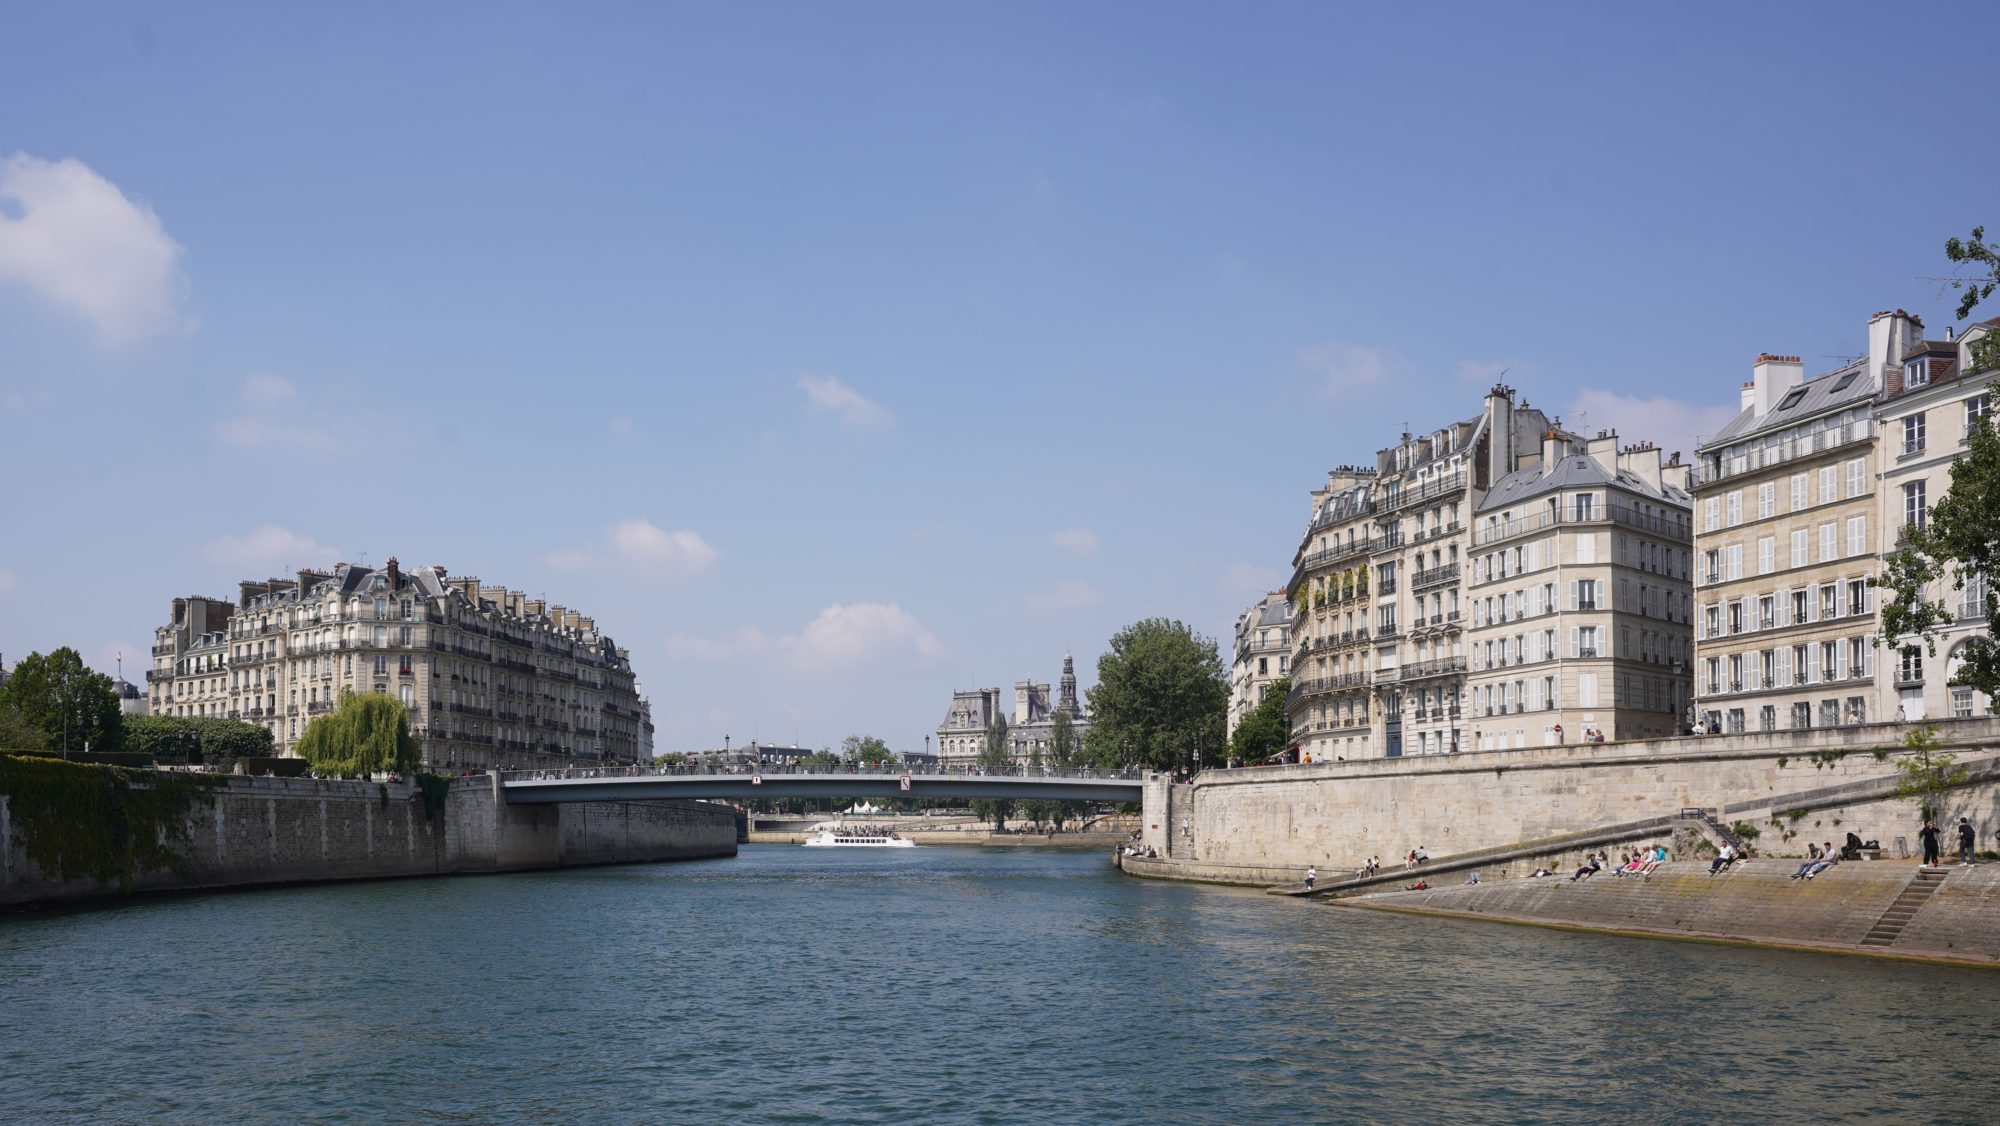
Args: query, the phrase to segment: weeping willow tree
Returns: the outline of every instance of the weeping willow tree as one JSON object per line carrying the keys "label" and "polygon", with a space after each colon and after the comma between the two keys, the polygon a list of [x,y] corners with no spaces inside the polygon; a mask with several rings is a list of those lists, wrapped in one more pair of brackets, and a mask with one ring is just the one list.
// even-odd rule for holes
{"label": "weeping willow tree", "polygon": [[334,711],[310,721],[296,749],[316,773],[344,777],[363,776],[379,772],[412,772],[419,767],[422,754],[417,740],[410,734],[408,710],[399,702],[382,693],[349,693],[345,693]]}

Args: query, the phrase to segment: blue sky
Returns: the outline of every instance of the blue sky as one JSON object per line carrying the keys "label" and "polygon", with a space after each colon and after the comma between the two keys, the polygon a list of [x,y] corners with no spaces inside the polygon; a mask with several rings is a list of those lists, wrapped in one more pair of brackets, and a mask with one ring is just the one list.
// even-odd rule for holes
{"label": "blue sky", "polygon": [[1366,459],[1401,429],[1468,415],[1496,373],[1569,423],[1684,449],[1724,420],[1757,351],[1798,352],[1815,371],[1860,348],[1869,312],[1900,306],[1948,324],[1942,240],[1999,219],[1994,150],[1963,117],[1975,80],[1949,61],[1988,13],[1978,5],[1530,6],[852,3],[844,5],[13,6],[0,85],[0,635],[4,659],[71,643],[106,670],[121,647],[135,670],[175,595],[232,593],[237,578],[344,560],[438,563],[582,608],[630,647],[666,751],[757,738],[825,745],[860,730],[918,749],[956,688],[1053,679],[1068,648],[1088,680],[1108,635],[1129,621],[1164,613],[1224,638],[1237,610],[1285,575],[1312,489],[1334,463]]}

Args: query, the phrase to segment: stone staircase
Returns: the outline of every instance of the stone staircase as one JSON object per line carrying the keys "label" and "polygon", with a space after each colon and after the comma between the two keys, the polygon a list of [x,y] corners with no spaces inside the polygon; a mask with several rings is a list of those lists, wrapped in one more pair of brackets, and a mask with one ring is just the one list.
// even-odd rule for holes
{"label": "stone staircase", "polygon": [[1919,868],[1914,877],[1887,909],[1860,943],[1864,946],[1879,947],[1890,947],[1918,912],[1942,884],[1950,872],[1942,868]]}

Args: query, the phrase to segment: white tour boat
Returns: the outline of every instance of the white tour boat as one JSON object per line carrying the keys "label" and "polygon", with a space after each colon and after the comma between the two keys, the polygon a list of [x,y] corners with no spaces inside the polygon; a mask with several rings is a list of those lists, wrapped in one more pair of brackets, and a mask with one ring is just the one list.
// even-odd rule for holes
{"label": "white tour boat", "polygon": [[805,847],[874,847],[907,848],[916,847],[913,841],[888,833],[872,830],[852,830],[822,827],[815,835],[804,842]]}

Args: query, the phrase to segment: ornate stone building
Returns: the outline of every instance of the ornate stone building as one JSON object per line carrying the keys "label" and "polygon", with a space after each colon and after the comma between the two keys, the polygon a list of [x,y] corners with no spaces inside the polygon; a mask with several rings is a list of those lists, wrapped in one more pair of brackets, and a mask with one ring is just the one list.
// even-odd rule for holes
{"label": "ornate stone building", "polygon": [[[1952,464],[1964,450],[1975,422],[1992,411],[1990,385],[1999,373],[1973,368],[1974,342],[2000,330],[2000,318],[1971,327],[1963,337],[1912,341],[1898,365],[1885,368],[1884,388],[1874,410],[1882,450],[1878,525],[1883,553],[1902,547],[1907,526],[1927,524],[1931,508],[1950,488]],[[1953,574],[1931,592],[1931,601],[1943,603],[1952,619],[1939,631],[1935,653],[1919,642],[1899,645],[1884,658],[1894,662],[1892,695],[1880,692],[1887,719],[1899,707],[1908,720],[1967,717],[1988,714],[1990,701],[1977,689],[1949,685],[1969,646],[1991,644],[1987,614],[1990,595],[1988,576]]]}
{"label": "ornate stone building", "polygon": [[1696,496],[1696,683],[1698,723],[1727,732],[1788,730],[1880,721],[1888,698],[1878,685],[1877,614],[1872,580],[1879,574],[1883,531],[1878,485],[1884,456],[1873,411],[1886,368],[1898,365],[1920,335],[1921,324],[1901,312],[1879,314],[1870,321],[1868,356],[1807,381],[1799,356],[1759,355],[1742,393],[1742,412],[1698,450]]}
{"label": "ornate stone building", "polygon": [[[1470,597],[1505,599],[1520,572],[1475,569],[1475,519],[1496,487],[1538,502],[1585,490],[1602,500],[1589,523],[1609,527],[1614,502],[1602,479],[1587,487],[1582,477],[1610,478],[1619,492],[1649,493],[1653,486],[1627,484],[1625,474],[1645,482],[1647,465],[1658,467],[1658,454],[1645,446],[1621,454],[1609,434],[1595,448],[1554,426],[1543,412],[1516,402],[1513,389],[1496,385],[1485,397],[1480,414],[1420,435],[1405,433],[1396,445],[1378,451],[1374,467],[1341,466],[1312,497],[1314,515],[1294,555],[1294,573],[1285,591],[1293,603],[1292,693],[1287,699],[1294,743],[1305,760],[1454,752],[1474,746],[1468,689],[1473,684]],[[1487,620],[1495,645],[1494,665],[1484,664],[1485,635],[1478,640],[1482,686],[1499,685],[1495,712],[1508,701],[1500,671],[1501,643],[1515,644],[1505,621]],[[1576,612],[1609,615],[1596,604],[1573,611],[1558,599],[1536,636],[1584,628]],[[1592,711],[1628,706],[1620,693],[1643,693],[1651,688],[1610,674]],[[1545,482],[1539,469],[1546,453],[1573,452],[1608,470],[1573,467]],[[1505,530],[1503,518],[1486,532],[1498,555],[1513,560],[1513,539],[1529,529]],[[1542,694],[1542,711],[1570,706],[1560,679],[1554,695]],[[1619,539],[1606,539],[1602,580],[1609,584]],[[1662,574],[1647,595],[1657,606],[1675,581]],[[1499,745],[1498,726],[1478,731],[1488,743]],[[1529,743],[1509,726],[1506,745]],[[1560,652],[1541,661],[1565,660]]]}
{"label": "ornate stone building", "polygon": [[1270,686],[1290,673],[1292,605],[1281,590],[1272,592],[1239,615],[1235,629],[1235,648],[1231,671],[1231,687],[1227,718],[1227,731],[1232,737],[1240,721],[1262,701]]}
{"label": "ornate stone building", "polygon": [[991,688],[955,691],[946,719],[936,729],[939,762],[948,767],[974,766],[984,746],[988,727],[999,717],[1007,718],[1011,758],[1024,765],[1038,749],[1047,761],[1055,717],[1059,713],[1069,716],[1079,744],[1090,723],[1079,701],[1072,657],[1066,653],[1057,696],[1052,706],[1049,683],[1016,682],[1011,712],[1004,709],[1001,689]]}
{"label": "ornate stone building", "polygon": [[1552,428],[1523,466],[1495,483],[1476,507],[1470,581],[1469,711],[1472,749],[1489,750],[1580,742],[1597,733],[1608,739],[1665,737],[1682,731],[1690,694],[1692,591],[1689,467],[1644,444],[1621,448],[1614,432],[1586,440]]}
{"label": "ornate stone building", "polygon": [[197,596],[173,599],[171,623],[157,629],[148,678],[152,714],[237,718],[269,727],[280,754],[289,754],[311,718],[331,711],[345,691],[393,694],[407,707],[427,765],[434,768],[545,767],[636,761],[650,735],[650,710],[637,692],[627,653],[578,612],[433,566],[404,573],[392,557],[381,570],[343,563],[328,571],[303,569],[292,579],[243,580],[236,601]]}

